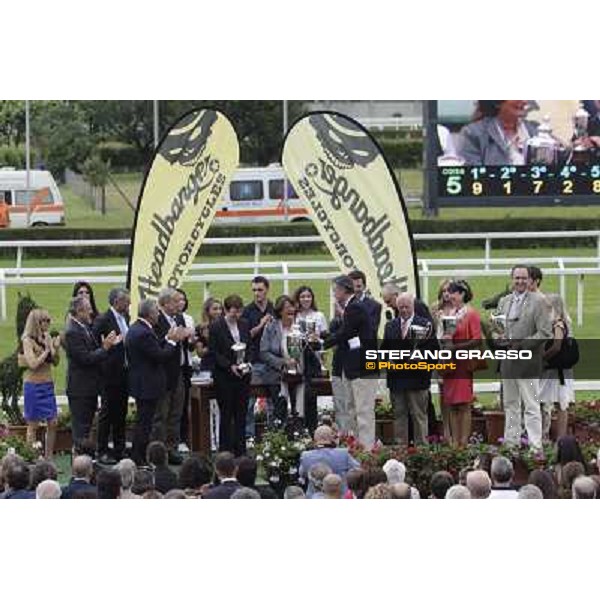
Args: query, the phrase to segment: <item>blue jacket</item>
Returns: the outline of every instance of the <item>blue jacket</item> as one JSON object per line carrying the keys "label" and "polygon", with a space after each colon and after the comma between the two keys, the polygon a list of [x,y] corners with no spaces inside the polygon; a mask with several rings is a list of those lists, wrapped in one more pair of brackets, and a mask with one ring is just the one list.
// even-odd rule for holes
{"label": "blue jacket", "polygon": [[[324,447],[302,452],[300,460],[299,475],[306,480],[308,480],[308,474],[311,467],[318,463],[324,463],[328,465],[334,473],[343,478],[345,492],[345,481],[347,472],[352,469],[360,467],[360,463],[355,459],[352,456],[346,448],[334,448]],[[316,492],[310,482],[307,491],[307,497],[309,498]]]}

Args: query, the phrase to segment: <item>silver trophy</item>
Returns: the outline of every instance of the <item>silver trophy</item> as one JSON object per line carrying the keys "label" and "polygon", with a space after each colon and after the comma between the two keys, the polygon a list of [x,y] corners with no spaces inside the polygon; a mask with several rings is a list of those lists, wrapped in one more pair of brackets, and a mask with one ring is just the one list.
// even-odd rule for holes
{"label": "silver trophy", "polygon": [[561,147],[561,143],[552,134],[552,129],[549,116],[545,116],[542,120],[542,124],[538,128],[537,134],[527,141],[525,153],[525,164],[530,165],[532,164],[553,166],[558,164]]}
{"label": "silver trophy", "polygon": [[[574,136],[575,140],[579,140],[588,137],[589,114],[583,106],[583,103],[581,103],[573,118]],[[589,150],[581,142],[577,142],[572,149],[571,162],[576,165],[583,165],[588,163],[591,156]]]}
{"label": "silver trophy", "polygon": [[[293,324],[290,331],[286,334],[286,344],[288,355],[298,363],[302,357],[303,343],[305,337],[298,324]],[[291,368],[287,370],[289,374],[294,375],[298,373],[297,368]]]}
{"label": "silver trophy", "polygon": [[505,314],[496,312],[491,315],[493,327],[496,332],[502,336],[506,335],[506,323],[507,319]]}
{"label": "silver trophy", "polygon": [[431,326],[428,322],[427,326],[422,326],[414,324],[410,324],[410,332],[411,338],[417,340],[421,340],[425,339],[429,337],[431,332]]}
{"label": "silver trophy", "polygon": [[240,372],[244,375],[249,373],[251,369],[251,365],[244,360],[245,358],[246,349],[247,345],[242,342],[238,342],[233,344],[231,348],[233,351],[235,356],[236,364]]}
{"label": "silver trophy", "polygon": [[443,335],[452,335],[456,332],[457,326],[457,322],[458,320],[456,316],[452,315],[442,315],[442,327]]}
{"label": "silver trophy", "polygon": [[316,334],[317,330],[317,321],[314,317],[310,316],[309,316],[304,320],[305,324],[305,331],[308,336]]}

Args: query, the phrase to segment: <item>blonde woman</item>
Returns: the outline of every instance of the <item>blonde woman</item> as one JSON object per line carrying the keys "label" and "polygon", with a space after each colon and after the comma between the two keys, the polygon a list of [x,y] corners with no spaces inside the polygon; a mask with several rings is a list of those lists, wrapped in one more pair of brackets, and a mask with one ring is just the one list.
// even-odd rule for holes
{"label": "blonde woman", "polygon": [[[573,374],[572,369],[565,369],[560,377],[558,369],[545,368],[540,379],[540,400],[542,408],[542,433],[545,440],[549,439],[553,406],[557,404],[557,439],[567,434],[568,414],[568,406],[575,401]],[[553,338],[547,346],[543,356],[545,363],[560,351],[563,339],[569,335],[571,330],[571,320],[568,314],[562,298],[559,294],[549,294],[545,296],[551,311]]]}
{"label": "blonde woman", "polygon": [[24,415],[27,425],[27,440],[30,444],[35,442],[37,429],[42,421],[46,421],[47,427],[45,454],[46,458],[51,458],[53,454],[56,435],[57,418],[57,408],[51,367],[58,364],[60,340],[59,336],[52,338],[49,334],[49,328],[51,320],[47,311],[42,309],[33,309],[28,315],[22,337],[22,353],[19,357],[19,364],[27,369],[24,374]]}

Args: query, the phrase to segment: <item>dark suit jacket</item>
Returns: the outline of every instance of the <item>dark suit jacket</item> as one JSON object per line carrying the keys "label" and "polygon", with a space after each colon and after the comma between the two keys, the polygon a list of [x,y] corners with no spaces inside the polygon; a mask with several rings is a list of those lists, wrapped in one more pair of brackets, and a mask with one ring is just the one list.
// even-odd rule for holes
{"label": "dark suit jacket", "polygon": [[[433,335],[425,340],[420,340],[415,346],[415,340],[411,339],[409,331],[405,339],[401,338],[401,318],[396,318],[386,324],[385,328],[384,339],[381,345],[381,349],[394,350],[435,350],[439,349],[439,342]],[[392,374],[388,372],[387,379],[387,385],[390,390],[400,390],[409,389],[418,390],[429,389],[431,382],[431,372],[422,370],[413,370],[409,371],[399,371]],[[413,324],[426,327],[429,323],[433,331],[432,322],[422,317],[415,314],[412,321]],[[400,362],[410,362],[404,360]]]}
{"label": "dark suit jacket", "polygon": [[70,396],[93,396],[98,395],[100,391],[102,374],[101,363],[107,359],[108,353],[97,342],[91,330],[82,326],[70,318],[65,334],[65,348],[68,361],[66,394]]}
{"label": "dark suit jacket", "polygon": [[61,499],[72,499],[74,494],[78,491],[83,489],[92,491],[97,493],[97,487],[83,479],[72,479],[70,483],[62,488]]}
{"label": "dark suit jacket", "polygon": [[[353,379],[366,376],[370,373],[363,369],[363,362],[362,358],[366,349],[376,348],[377,342],[373,330],[371,321],[364,303],[352,297],[346,307],[339,328],[330,326],[330,333],[325,337],[324,348],[337,347],[334,369],[334,375],[345,374],[348,379]],[[348,341],[356,337],[360,339],[360,348],[350,349]]]}
{"label": "dark suit jacket", "polygon": [[377,338],[378,333],[380,324],[381,318],[382,305],[371,297],[366,296],[361,302],[362,302],[368,314],[369,318],[372,328],[374,338]]}
{"label": "dark suit jacket", "polygon": [[234,492],[242,486],[238,481],[227,481],[210,489],[203,497],[205,499],[230,499]]}
{"label": "dark suit jacket", "polygon": [[172,489],[177,488],[178,480],[176,473],[166,466],[162,467],[157,467],[154,472],[155,489],[164,494],[165,494]]}
{"label": "dark suit jacket", "polygon": [[[224,317],[221,317],[210,326],[209,335],[209,348],[215,358],[215,363],[214,376],[215,380],[230,380],[236,377],[230,370],[232,365],[235,364],[235,356],[231,347],[235,342],[230,332]],[[248,324],[245,320],[241,319],[237,322],[240,335],[240,341],[247,344],[245,356],[245,361],[249,362],[251,350],[250,347],[250,328]],[[248,375],[243,378],[249,382],[250,376]]]}
{"label": "dark suit jacket", "polygon": [[[126,385],[127,381],[127,372],[125,366],[125,345],[123,340],[123,343],[118,344],[109,349],[107,359],[101,363],[102,383],[105,388],[107,385],[118,386]],[[102,337],[106,337],[112,331],[120,335],[120,328],[114,315],[111,309],[98,316],[93,325],[92,330],[99,345],[101,343]],[[129,317],[125,317],[126,322],[129,324]]]}
{"label": "dark suit jacket", "polygon": [[[166,389],[170,391],[176,389],[181,370],[181,343],[177,343],[176,346],[177,351],[173,353],[164,363],[164,369],[166,377]],[[171,328],[171,326],[164,315],[161,310],[157,325],[153,328],[159,340],[163,340]]]}
{"label": "dark suit jacket", "polygon": [[164,395],[167,389],[166,375],[163,366],[165,362],[172,359],[173,354],[177,354],[177,347],[166,342],[164,338],[159,340],[153,329],[139,319],[129,329],[126,337],[125,344],[129,365],[129,389],[132,396],[137,399],[150,399],[159,398]]}

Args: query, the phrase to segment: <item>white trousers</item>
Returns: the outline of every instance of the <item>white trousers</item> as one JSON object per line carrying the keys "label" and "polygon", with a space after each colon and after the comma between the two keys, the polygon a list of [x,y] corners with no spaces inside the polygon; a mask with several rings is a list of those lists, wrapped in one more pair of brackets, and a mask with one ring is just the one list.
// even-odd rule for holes
{"label": "white trousers", "polygon": [[542,445],[542,423],[539,388],[539,379],[502,379],[503,391],[503,400],[505,415],[505,430],[504,437],[506,443],[517,445],[520,443],[521,427],[521,417],[523,413],[525,427],[530,445],[540,449]]}
{"label": "white trousers", "polygon": [[365,448],[370,449],[375,443],[375,400],[378,379],[349,379],[342,375],[342,377],[332,377],[332,386],[336,416],[336,423],[340,433],[354,433],[359,441]]}

